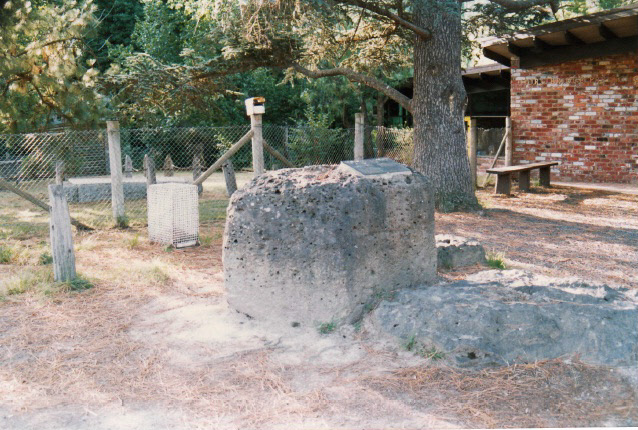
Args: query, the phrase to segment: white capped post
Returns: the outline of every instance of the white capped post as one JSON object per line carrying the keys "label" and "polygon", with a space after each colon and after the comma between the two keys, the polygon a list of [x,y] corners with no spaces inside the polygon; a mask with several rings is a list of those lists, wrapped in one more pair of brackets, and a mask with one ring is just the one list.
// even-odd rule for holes
{"label": "white capped post", "polygon": [[251,130],[253,131],[252,142],[252,152],[254,176],[256,177],[264,173],[263,137],[262,116],[265,112],[265,98],[261,97],[247,98],[245,102],[247,114],[251,119]]}

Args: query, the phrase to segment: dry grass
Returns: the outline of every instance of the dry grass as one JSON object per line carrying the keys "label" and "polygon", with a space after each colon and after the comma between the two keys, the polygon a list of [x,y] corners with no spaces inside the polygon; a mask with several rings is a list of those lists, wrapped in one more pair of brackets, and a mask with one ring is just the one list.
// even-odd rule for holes
{"label": "dry grass", "polygon": [[413,367],[399,370],[388,376],[363,378],[366,384],[390,397],[408,394],[416,405],[421,405],[433,413],[447,417],[460,418],[465,426],[487,428],[592,426],[604,424],[613,416],[615,425],[626,425],[627,418],[638,419],[638,398],[635,392],[609,369],[588,366],[581,363],[567,364],[560,360],[551,360],[536,363],[481,370],[461,370],[444,367]]}
{"label": "dry grass", "polygon": [[[204,246],[168,252],[148,242],[144,229],[138,226],[125,230],[105,230],[75,235],[78,270],[94,283],[91,289],[77,292],[55,287],[50,277],[50,266],[39,265],[40,254],[47,249],[47,228],[39,228],[41,220],[21,207],[13,212],[0,208],[0,218],[11,221],[0,226],[4,246],[16,251],[7,264],[0,264],[0,290],[5,292],[0,310],[0,405],[20,417],[48,411],[54,419],[55,412],[76,403],[95,413],[112,404],[156,410],[179,411],[181,422],[172,428],[241,428],[310,427],[422,428],[428,415],[465,427],[516,427],[624,425],[629,417],[638,423],[638,399],[631,386],[609,369],[556,360],[485,370],[457,370],[426,361],[418,367],[395,351],[387,351],[361,336],[346,347],[364,351],[361,357],[345,365],[317,363],[317,352],[299,357],[296,364],[282,362],[281,347],[264,346],[223,352],[224,345],[174,344],[161,326],[154,326],[141,338],[134,334],[149,312],[169,312],[151,307],[159,299],[179,297],[179,302],[217,305],[225,300],[221,289],[209,289],[221,267],[224,197],[216,194],[201,225],[201,234],[207,238]],[[620,263],[618,272],[598,275],[607,279],[631,276],[631,254],[638,226],[609,227],[637,213],[632,198],[556,190],[524,198],[499,199],[483,192],[481,196],[495,208],[486,210],[487,215],[467,214],[437,215],[438,229],[478,237],[490,248],[502,250],[515,262],[551,263],[551,268],[569,273],[582,268],[581,259],[607,267],[604,257]],[[572,238],[628,247],[630,253],[595,256],[590,247],[553,248],[554,243]],[[171,359],[180,348],[197,348],[205,356],[191,366]],[[320,337],[325,342],[341,338],[337,332]],[[13,294],[6,294],[8,284],[22,286]],[[525,213],[531,207],[539,210],[535,217]],[[467,272],[449,272],[457,280]],[[50,428],[60,427],[59,422],[51,421]],[[581,214],[591,218],[586,226]]]}

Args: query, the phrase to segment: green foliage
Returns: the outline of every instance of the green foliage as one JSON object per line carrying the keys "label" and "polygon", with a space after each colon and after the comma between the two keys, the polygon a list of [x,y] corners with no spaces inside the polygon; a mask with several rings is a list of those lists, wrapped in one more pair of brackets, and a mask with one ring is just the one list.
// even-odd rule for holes
{"label": "green foliage", "polygon": [[506,266],[504,254],[491,251],[493,252],[488,252],[487,257],[486,255],[487,263],[488,267],[495,269],[503,270],[506,269]]}
{"label": "green foliage", "polygon": [[413,353],[427,359],[434,360],[439,360],[445,358],[445,353],[439,350],[433,346],[428,347],[416,339],[416,335],[412,335],[408,340],[403,346],[405,350]]}
{"label": "green foliage", "polygon": [[125,215],[121,216],[118,216],[115,223],[115,227],[123,229],[125,229],[129,227],[129,217]]}
{"label": "green foliage", "polygon": [[331,321],[332,322],[326,322],[319,324],[318,328],[318,332],[321,334],[327,334],[331,333],[335,330],[337,326],[335,322]]}
{"label": "green foliage", "polygon": [[11,263],[14,254],[13,249],[9,247],[4,245],[0,245],[0,264],[6,264]]}
{"label": "green foliage", "polygon": [[95,23],[93,6],[90,1],[81,3],[71,0],[37,3],[21,0],[16,0],[4,3],[0,15],[0,122],[5,130],[14,131],[31,130],[43,127],[51,120],[54,114],[74,125],[89,125],[98,119],[101,114],[103,105],[101,97],[95,89],[98,72],[93,66],[94,62],[85,56],[84,41],[87,33]]}
{"label": "green foliage", "polygon": [[78,275],[73,279],[66,283],[70,291],[78,292],[86,290],[93,288],[92,282],[80,275]]}
{"label": "green foliage", "polygon": [[139,238],[139,234],[136,233],[133,237],[128,240],[128,248],[130,249],[134,249],[138,247],[140,242]]}
{"label": "green foliage", "polygon": [[53,258],[51,254],[49,252],[45,251],[46,252],[42,252],[39,256],[39,264],[42,265],[49,265],[53,263]]}

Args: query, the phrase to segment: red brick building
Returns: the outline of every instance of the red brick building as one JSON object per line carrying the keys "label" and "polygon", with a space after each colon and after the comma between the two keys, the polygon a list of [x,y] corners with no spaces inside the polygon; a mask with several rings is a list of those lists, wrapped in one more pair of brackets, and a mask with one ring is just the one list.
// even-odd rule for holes
{"label": "red brick building", "polygon": [[521,164],[545,161],[560,161],[553,173],[554,178],[564,181],[638,183],[638,3],[626,7],[542,26],[502,38],[489,40],[484,43],[484,55],[510,68],[510,114],[512,121],[513,149],[513,164]]}

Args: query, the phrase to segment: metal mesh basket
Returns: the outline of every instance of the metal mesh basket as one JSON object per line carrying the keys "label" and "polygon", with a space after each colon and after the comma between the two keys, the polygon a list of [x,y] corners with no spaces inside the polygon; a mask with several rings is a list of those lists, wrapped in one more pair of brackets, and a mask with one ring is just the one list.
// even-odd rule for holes
{"label": "metal mesh basket", "polygon": [[196,245],[198,238],[199,222],[198,199],[198,190],[197,185],[173,183],[155,184],[148,187],[148,232],[150,241],[166,245],[172,245],[178,248]]}

